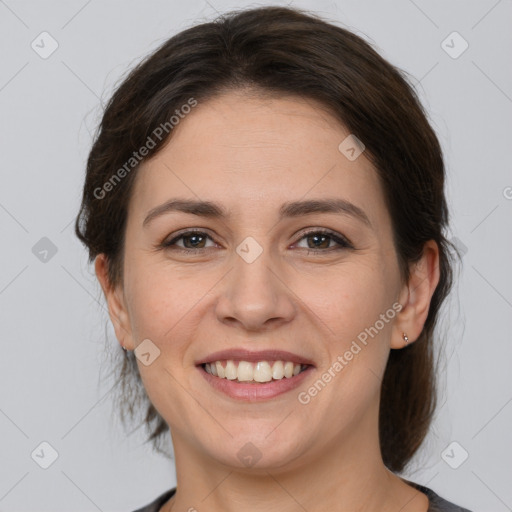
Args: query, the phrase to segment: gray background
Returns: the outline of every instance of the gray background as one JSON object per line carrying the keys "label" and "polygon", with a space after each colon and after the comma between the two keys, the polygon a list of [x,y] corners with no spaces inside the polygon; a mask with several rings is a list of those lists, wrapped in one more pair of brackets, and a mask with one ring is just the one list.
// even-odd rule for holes
{"label": "gray background", "polygon": [[[0,307],[2,338],[0,365],[0,511],[129,511],[143,505],[176,483],[173,464],[144,446],[142,429],[127,437],[112,414],[111,383],[99,376],[106,357],[104,345],[106,313],[92,266],[88,266],[85,251],[74,235],[72,224],[78,208],[86,158],[102,107],[122,73],[175,32],[232,8],[261,5],[220,0],[164,1],[32,1],[0,0],[0,130],[1,152],[0,224],[1,242]],[[447,499],[478,511],[512,511],[511,460],[512,389],[510,376],[512,317],[511,231],[512,183],[510,160],[512,113],[511,31],[512,5],[511,0],[453,1],[398,0],[391,2],[343,0],[335,1],[292,2],[342,23],[377,46],[383,56],[412,75],[444,149],[448,174],[448,194],[452,212],[451,233],[465,252],[462,270],[443,323],[447,334],[446,374],[440,377],[441,405],[431,433],[406,477],[429,486]],[[46,440],[58,453],[58,459],[45,470],[30,456]],[[45,60],[30,45],[46,30],[60,46]],[[464,47],[461,39],[446,37],[456,30],[469,45],[465,52],[453,58]],[[58,252],[41,255],[47,244],[50,239]],[[109,325],[109,346],[117,348],[113,330]],[[470,455],[457,469],[451,468],[462,460],[463,449]]]}

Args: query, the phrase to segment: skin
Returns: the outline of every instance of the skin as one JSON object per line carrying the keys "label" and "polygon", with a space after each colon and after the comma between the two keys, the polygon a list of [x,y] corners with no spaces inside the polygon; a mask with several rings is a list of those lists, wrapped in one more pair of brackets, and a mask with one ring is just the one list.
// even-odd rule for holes
{"label": "skin", "polygon": [[[319,104],[294,97],[274,97],[233,90],[195,107],[174,129],[170,143],[139,168],[128,210],[123,283],[111,287],[106,275],[107,262],[103,253],[96,258],[95,269],[106,298],[118,341],[131,351],[144,339],[151,339],[161,353],[148,367],[137,361],[148,396],[170,427],[176,458],[177,492],[160,511],[206,510],[228,512],[238,510],[291,512],[336,510],[426,512],[429,499],[388,470],[383,464],[378,441],[378,417],[380,385],[390,350],[404,348],[403,331],[413,344],[422,331],[433,292],[439,280],[437,244],[427,242],[421,261],[412,268],[409,283],[401,283],[390,218],[376,172],[363,154],[351,162],[337,149],[349,132]],[[193,362],[215,351],[239,347],[254,350],[277,348],[308,356],[316,367],[301,387],[264,402],[240,402],[218,393],[205,381]],[[306,406],[297,401],[298,392],[308,389],[358,337],[396,303],[403,307]],[[344,198],[364,210],[372,226],[340,213],[315,213],[278,221],[278,208],[288,200]],[[214,219],[181,212],[170,212],[142,227],[147,212],[171,198],[215,201],[232,213],[227,219]],[[177,240],[175,247],[197,247],[195,256],[157,247],[185,228],[202,228],[211,238]],[[305,229],[328,229],[349,239],[354,248],[343,248],[330,238],[321,243],[303,235]],[[235,252],[238,245],[249,235],[264,249],[256,260],[249,264]],[[252,467],[245,467],[236,454],[249,441],[261,452],[261,459]]]}

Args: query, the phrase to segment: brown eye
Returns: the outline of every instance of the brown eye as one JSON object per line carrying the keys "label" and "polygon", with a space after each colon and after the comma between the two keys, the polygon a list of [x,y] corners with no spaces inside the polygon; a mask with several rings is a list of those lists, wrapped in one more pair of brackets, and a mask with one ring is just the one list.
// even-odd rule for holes
{"label": "brown eye", "polygon": [[[313,249],[308,252],[324,252],[353,247],[351,243],[341,235],[328,231],[320,230],[304,233],[300,240],[307,240],[307,247],[301,247],[307,249]],[[330,245],[333,241],[335,245]]]}
{"label": "brown eye", "polygon": [[314,235],[309,235],[306,237],[308,241],[312,241],[312,245],[308,244],[309,247],[314,249],[315,248],[328,248],[330,243],[333,239],[327,235],[321,234],[312,234]]}
{"label": "brown eye", "polygon": [[204,235],[193,233],[195,234],[181,236],[182,240],[183,238],[185,248],[203,248],[207,237],[203,236]]}
{"label": "brown eye", "polygon": [[[172,246],[176,246],[176,250],[181,250],[187,252],[194,252],[195,250],[209,248],[205,246],[205,244],[208,238],[213,241],[209,235],[203,232],[197,231],[187,231],[172,239],[168,241],[164,241],[161,245],[162,248],[175,248]],[[180,241],[183,240],[183,246],[178,245],[176,243]]]}

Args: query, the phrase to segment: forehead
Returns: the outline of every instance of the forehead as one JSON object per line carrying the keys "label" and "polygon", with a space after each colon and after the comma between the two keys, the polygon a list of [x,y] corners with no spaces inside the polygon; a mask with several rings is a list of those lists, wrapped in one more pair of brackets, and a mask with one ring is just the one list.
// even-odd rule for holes
{"label": "forehead", "polygon": [[130,208],[131,213],[140,219],[148,210],[172,197],[208,200],[223,203],[227,209],[235,214],[245,212],[278,210],[282,203],[294,200],[339,196],[359,205],[372,218],[378,219],[385,207],[377,174],[363,153],[354,161],[349,160],[338,147],[350,134],[344,126],[320,104],[312,100],[295,97],[272,97],[232,93],[227,93],[204,103],[200,103],[175,126],[169,143],[153,158],[143,163],[137,172]]}

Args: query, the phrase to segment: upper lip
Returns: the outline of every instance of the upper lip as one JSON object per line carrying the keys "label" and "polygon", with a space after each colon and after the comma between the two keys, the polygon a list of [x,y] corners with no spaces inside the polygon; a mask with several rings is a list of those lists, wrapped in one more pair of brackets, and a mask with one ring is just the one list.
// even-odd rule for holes
{"label": "upper lip", "polygon": [[310,365],[314,366],[314,363],[309,359],[300,355],[287,351],[272,349],[260,351],[253,351],[237,348],[239,349],[228,349],[212,353],[196,361],[195,364],[200,365],[217,361],[226,360],[232,360],[253,362],[262,361],[290,361],[299,364]]}

